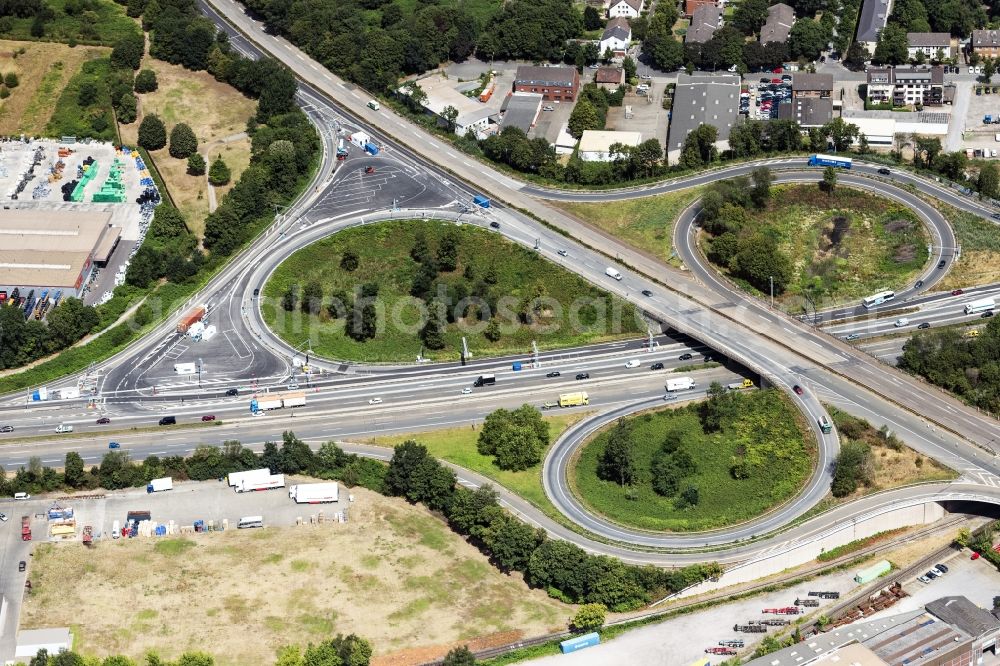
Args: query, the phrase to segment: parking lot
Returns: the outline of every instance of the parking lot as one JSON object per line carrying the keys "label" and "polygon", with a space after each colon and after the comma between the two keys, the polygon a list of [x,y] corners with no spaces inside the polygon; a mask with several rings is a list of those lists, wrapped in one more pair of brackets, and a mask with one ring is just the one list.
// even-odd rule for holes
{"label": "parking lot", "polygon": [[[985,151],[982,157],[997,157],[996,151],[1000,150],[1000,142],[996,142],[996,136],[1000,131],[1000,86],[986,86],[976,83],[973,87],[965,119],[965,131],[962,143],[962,148]],[[991,116],[992,123],[988,124],[984,121],[987,115]]]}
{"label": "parking lot", "polygon": [[1000,574],[995,567],[982,558],[970,560],[971,551],[963,549],[941,561],[949,570],[945,575],[925,583],[913,578],[904,582],[903,588],[910,596],[903,599],[890,609],[882,612],[882,615],[919,609],[929,602],[944,596],[963,595],[979,606],[988,610],[992,610],[994,597],[1000,590]]}
{"label": "parking lot", "polygon": [[777,119],[778,115],[778,108],[781,102],[791,98],[792,82],[792,76],[788,74],[776,75],[769,76],[760,76],[756,82],[752,81],[746,84],[747,90],[741,93],[740,115],[741,114],[751,119],[760,120]]}
{"label": "parking lot", "polygon": [[662,105],[666,86],[661,82],[643,81],[642,83],[650,86],[646,94],[641,95],[634,92],[626,94],[621,107],[609,107],[606,128],[610,130],[640,132],[641,140],[657,139],[662,145],[666,143],[668,120],[668,112]]}

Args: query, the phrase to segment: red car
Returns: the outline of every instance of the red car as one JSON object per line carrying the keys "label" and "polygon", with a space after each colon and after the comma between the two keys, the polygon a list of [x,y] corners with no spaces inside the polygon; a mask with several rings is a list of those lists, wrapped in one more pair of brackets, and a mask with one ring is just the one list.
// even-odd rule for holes
{"label": "red car", "polygon": [[798,385],[794,385],[793,387],[793,391],[798,395],[803,395],[803,389]]}
{"label": "red car", "polygon": [[773,78],[771,81],[772,84],[781,84],[782,82],[783,81],[779,78]]}
{"label": "red car", "polygon": [[772,72],[775,74],[782,74],[783,72],[783,68],[781,67],[777,67],[772,70]]}
{"label": "red car", "polygon": [[208,422],[216,420],[216,419],[215,415],[205,415],[200,418],[204,422]]}
{"label": "red car", "polygon": [[969,559],[974,560],[976,560],[980,558],[980,554],[977,552],[973,552],[971,558]]}
{"label": "red car", "polygon": [[951,292],[951,295],[956,296],[960,295],[964,293],[963,289],[956,289]]}
{"label": "red car", "polygon": [[371,174],[375,173],[375,168],[370,166],[365,168],[365,173],[367,174]]}

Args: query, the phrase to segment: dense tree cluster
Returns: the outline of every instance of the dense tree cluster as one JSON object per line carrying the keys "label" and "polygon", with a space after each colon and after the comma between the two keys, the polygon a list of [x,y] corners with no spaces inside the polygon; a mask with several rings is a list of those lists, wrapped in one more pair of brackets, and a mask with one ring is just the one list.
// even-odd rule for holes
{"label": "dense tree cluster", "polygon": [[861,485],[871,485],[873,472],[873,459],[871,447],[863,442],[849,440],[844,442],[834,464],[834,475],[831,487],[832,494],[836,497],[844,497],[851,494]]}
{"label": "dense tree cluster", "polygon": [[538,465],[549,443],[548,423],[543,420],[539,411],[530,405],[525,404],[514,410],[498,409],[487,416],[478,437],[477,448],[480,454],[494,457],[494,463],[501,469],[512,471],[520,471]]}
{"label": "dense tree cluster", "polygon": [[26,320],[21,308],[7,307],[0,308],[0,330],[3,336],[3,343],[0,347],[0,368],[18,367],[42,357],[65,349],[93,330],[100,322],[94,307],[86,306],[78,298],[64,298],[58,307],[50,310],[44,322],[30,318]]}
{"label": "dense tree cluster", "polygon": [[204,256],[196,250],[197,238],[189,231],[182,214],[176,209],[168,205],[162,204],[156,208],[145,241],[130,262],[126,277],[127,284],[143,288],[147,287],[155,281],[164,278],[175,283],[181,283],[193,277],[204,263]]}
{"label": "dense tree cluster", "polygon": [[903,354],[900,358],[900,367],[922,376],[932,383],[953,392],[970,404],[995,414],[1000,412],[1000,318],[993,317],[976,338],[964,338],[959,330],[951,329],[922,333],[913,337],[904,345]]}

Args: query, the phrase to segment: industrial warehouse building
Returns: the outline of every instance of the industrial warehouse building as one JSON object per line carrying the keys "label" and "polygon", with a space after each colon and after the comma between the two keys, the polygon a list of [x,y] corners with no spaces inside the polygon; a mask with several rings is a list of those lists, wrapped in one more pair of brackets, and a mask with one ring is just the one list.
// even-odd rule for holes
{"label": "industrial warehouse building", "polygon": [[29,289],[58,289],[63,291],[63,296],[77,296],[94,268],[106,266],[121,239],[122,227],[112,222],[113,214],[112,210],[58,210],[40,206],[23,206],[0,209],[0,264],[2,281],[9,293],[12,288]]}

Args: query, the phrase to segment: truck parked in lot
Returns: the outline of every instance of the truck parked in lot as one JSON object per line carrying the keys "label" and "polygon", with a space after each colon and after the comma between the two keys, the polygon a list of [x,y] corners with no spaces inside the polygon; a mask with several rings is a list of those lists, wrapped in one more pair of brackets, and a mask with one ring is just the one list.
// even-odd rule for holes
{"label": "truck parked in lot", "polygon": [[237,485],[235,489],[237,493],[250,492],[279,488],[283,488],[285,485],[283,473],[274,475],[269,474],[265,477],[263,476],[253,477],[243,480],[241,484]]}
{"label": "truck parked in lot", "polygon": [[171,490],[173,488],[172,477],[166,477],[162,478],[154,479],[146,486],[147,493],[151,493]]}
{"label": "truck parked in lot", "polygon": [[201,321],[205,315],[206,309],[204,306],[197,307],[182,318],[178,323],[176,329],[178,333],[186,333],[190,327],[196,323]]}
{"label": "truck parked in lot", "polygon": [[696,383],[691,377],[682,377],[680,378],[668,379],[665,386],[667,393],[696,388]]}
{"label": "truck parked in lot", "polygon": [[339,488],[337,482],[327,482],[323,483],[296,484],[289,487],[289,497],[299,504],[313,504],[337,502],[339,495]]}
{"label": "truck parked in lot", "polygon": [[589,404],[589,396],[587,392],[581,392],[577,392],[562,394],[559,397],[558,403],[560,407],[567,407],[587,405]]}
{"label": "truck parked in lot", "polygon": [[246,480],[261,478],[265,478],[271,475],[270,468],[261,468],[257,469],[230,473],[227,477],[228,485],[235,488],[240,486]]}
{"label": "truck parked in lot", "polygon": [[32,536],[30,522],[30,516],[22,516],[21,522],[22,528],[21,526],[22,540],[25,541],[32,541]]}

